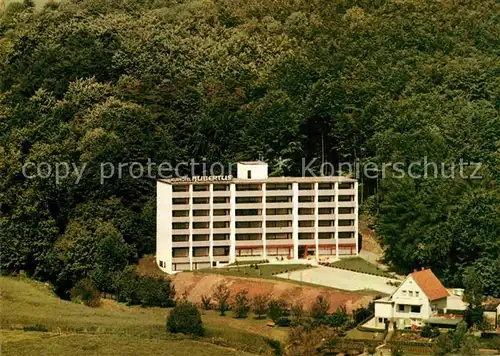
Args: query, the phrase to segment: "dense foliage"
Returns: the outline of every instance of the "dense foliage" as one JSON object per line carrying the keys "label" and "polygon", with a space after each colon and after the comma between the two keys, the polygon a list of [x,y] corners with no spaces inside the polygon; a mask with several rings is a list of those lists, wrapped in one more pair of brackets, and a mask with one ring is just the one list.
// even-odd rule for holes
{"label": "dense foliage", "polygon": [[[388,261],[404,273],[421,266],[430,267],[447,285],[462,285],[462,273],[469,266],[481,277],[485,293],[500,296],[500,170],[500,81],[498,60],[500,49],[499,3],[494,0],[447,0],[432,2],[421,0],[278,0],[152,0],[86,0],[51,4],[41,11],[20,4],[10,5],[0,16],[0,261],[2,270],[24,270],[36,278],[52,281],[66,296],[77,281],[91,277],[99,288],[108,289],[112,276],[144,254],[154,252],[155,224],[155,179],[133,179],[125,166],[123,175],[100,181],[100,163],[160,162],[229,162],[261,158],[269,161],[274,174],[300,175],[302,162],[318,158],[312,166],[317,171],[321,158],[334,164],[342,162],[410,163],[424,160],[446,164],[445,173],[450,175],[450,165],[462,161],[481,163],[481,179],[435,178],[398,178],[398,172],[389,167],[383,179],[361,179],[364,212],[376,216],[377,233],[382,237]],[[35,174],[38,163],[66,162],[80,168],[61,180],[24,177],[23,163],[34,163],[26,173]]]}
{"label": "dense foliage", "polygon": [[181,302],[172,309],[169,314],[167,321],[167,328],[169,332],[174,333],[179,333],[190,334],[196,336],[203,336],[204,330],[200,314],[197,308],[192,304],[188,302]]}

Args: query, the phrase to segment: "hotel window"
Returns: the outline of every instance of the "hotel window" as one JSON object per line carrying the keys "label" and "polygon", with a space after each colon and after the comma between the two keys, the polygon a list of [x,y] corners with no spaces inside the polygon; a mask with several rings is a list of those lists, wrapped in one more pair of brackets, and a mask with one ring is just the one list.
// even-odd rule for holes
{"label": "hotel window", "polygon": [[208,197],[204,198],[206,197],[201,198],[197,197],[199,198],[193,198],[193,204],[209,204],[209,199]]}
{"label": "hotel window", "polygon": [[323,190],[330,190],[334,189],[334,184],[332,183],[319,183],[318,185],[318,189]]}
{"label": "hotel window", "polygon": [[403,296],[407,296],[407,291],[406,290],[402,290],[402,294]]}
{"label": "hotel window", "polygon": [[251,177],[251,170],[248,170],[247,173],[247,179],[251,179],[252,175]]}
{"label": "hotel window", "polygon": [[338,188],[341,189],[353,189],[354,187],[354,183],[339,183]]}
{"label": "hotel window", "polygon": [[419,291],[415,291],[415,297],[419,297]]}
{"label": "hotel window", "polygon": [[213,197],[213,203],[216,204],[225,204],[229,203],[229,197]]}
{"label": "hotel window", "polygon": [[270,191],[275,190],[290,190],[292,186],[291,184],[282,183],[278,183],[272,184],[274,183],[270,183],[266,185],[266,190]]}
{"label": "hotel window", "polygon": [[214,241],[218,241],[229,240],[230,239],[230,235],[228,234],[213,234],[213,239]]}
{"label": "hotel window", "polygon": [[189,215],[189,210],[173,210],[172,212],[172,216],[175,217],[188,217]]}
{"label": "hotel window", "polygon": [[277,209],[266,209],[266,215],[288,215],[292,213],[292,209],[279,208]]}
{"label": "hotel window", "polygon": [[318,197],[318,202],[334,202],[335,199],[334,196],[329,196],[321,195],[319,196]]}
{"label": "hotel window", "polygon": [[301,240],[314,239],[314,233],[299,233],[298,235],[298,239]]}
{"label": "hotel window", "polygon": [[416,306],[412,305],[411,308],[411,312],[414,313],[420,313],[421,311],[421,306]]}
{"label": "hotel window", "polygon": [[189,248],[173,248],[172,250],[172,254],[173,258],[182,257],[188,257]]}
{"label": "hotel window", "polygon": [[287,239],[292,239],[292,234],[290,233],[267,233],[266,236],[266,240],[270,240]]}
{"label": "hotel window", "polygon": [[350,201],[354,201],[354,196],[352,195],[339,195],[338,197],[338,201],[343,202]]}
{"label": "hotel window", "polygon": [[314,227],[314,221],[312,220],[307,220],[303,221],[299,221],[299,227]]}
{"label": "hotel window", "polygon": [[298,211],[299,215],[314,215],[314,208],[299,208]]}
{"label": "hotel window", "polygon": [[229,247],[214,247],[213,250],[213,256],[228,256],[229,254]]}
{"label": "hotel window", "polygon": [[189,223],[187,222],[175,222],[173,223],[172,224],[172,229],[178,230],[179,229],[188,229],[189,227]]}
{"label": "hotel window", "polygon": [[229,209],[214,209],[213,212],[213,216],[225,216],[230,214],[229,211]]}
{"label": "hotel window", "polygon": [[299,183],[299,190],[312,190],[314,189],[314,185],[311,183]]}
{"label": "hotel window", "polygon": [[188,192],[189,190],[189,185],[173,185],[172,187],[172,191],[175,192]]}
{"label": "hotel window", "polygon": [[236,187],[236,191],[260,191],[261,189],[261,185],[257,184],[237,184]]}
{"label": "hotel window", "polygon": [[266,227],[271,227],[269,228],[278,227],[291,227],[292,225],[292,221],[282,220],[284,221],[279,220],[281,221],[266,221]]}
{"label": "hotel window", "polygon": [[413,297],[413,291],[409,291],[409,297]]}
{"label": "hotel window", "polygon": [[259,209],[236,209],[235,214],[237,216],[252,216],[261,215],[261,210]]}
{"label": "hotel window", "polygon": [[299,202],[305,202],[303,203],[310,202],[314,202],[314,196],[299,196]]}
{"label": "hotel window", "polygon": [[193,216],[209,216],[209,210],[193,210]]}
{"label": "hotel window", "polygon": [[292,197],[284,196],[267,196],[266,198],[266,202],[269,203],[275,203],[290,202],[292,201]]}
{"label": "hotel window", "polygon": [[207,247],[194,247],[193,250],[193,257],[205,257],[209,255],[209,248]]}
{"label": "hotel window", "polygon": [[193,186],[193,190],[194,192],[205,191],[209,191],[209,186],[207,185],[202,185],[196,184],[194,185]]}
{"label": "hotel window", "polygon": [[262,239],[262,235],[260,234],[236,234],[235,237],[236,241],[253,240],[260,240]]}
{"label": "hotel window", "polygon": [[338,238],[341,239],[345,239],[354,238],[354,232],[338,232]]}
{"label": "hotel window", "polygon": [[405,306],[401,304],[399,304],[398,307],[398,311],[400,312],[404,312],[405,310]]}
{"label": "hotel window", "polygon": [[340,219],[342,220],[338,220],[338,226],[354,226],[354,220],[350,219]]}
{"label": "hotel window", "polygon": [[214,221],[213,224],[213,228],[229,228],[230,226],[230,222],[228,221]]}
{"label": "hotel window", "polygon": [[260,197],[236,197],[236,203],[244,203],[248,204],[255,203],[260,203],[262,202],[262,198]]}
{"label": "hotel window", "polygon": [[319,220],[318,222],[318,226],[322,227],[331,226],[335,226],[335,221],[333,220]]}
{"label": "hotel window", "polygon": [[175,242],[185,242],[189,241],[189,235],[173,235],[172,237],[172,241]]}
{"label": "hotel window", "polygon": [[228,191],[229,189],[229,185],[225,184],[214,184],[213,187],[213,191]]}
{"label": "hotel window", "polygon": [[236,221],[236,228],[261,228],[262,226],[262,222],[260,221],[256,221],[242,222],[238,221],[237,223]]}
{"label": "hotel window", "polygon": [[338,209],[338,213],[341,214],[353,214],[354,212],[354,208],[350,207],[339,207]]}
{"label": "hotel window", "polygon": [[189,204],[189,198],[173,198],[172,200],[172,204],[175,205],[180,205]]}
{"label": "hotel window", "polygon": [[318,234],[318,239],[334,239],[335,237],[334,233],[326,232],[321,232],[319,233]]}
{"label": "hotel window", "polygon": [[334,214],[334,208],[319,208],[318,210],[318,214],[323,215],[330,214]]}
{"label": "hotel window", "polygon": [[209,227],[209,223],[208,221],[206,222],[193,222],[193,229],[208,229]]}
{"label": "hotel window", "polygon": [[163,261],[159,261],[160,267],[164,267]]}
{"label": "hotel window", "polygon": [[194,234],[192,240],[195,241],[208,241],[209,239],[209,235],[207,234]]}

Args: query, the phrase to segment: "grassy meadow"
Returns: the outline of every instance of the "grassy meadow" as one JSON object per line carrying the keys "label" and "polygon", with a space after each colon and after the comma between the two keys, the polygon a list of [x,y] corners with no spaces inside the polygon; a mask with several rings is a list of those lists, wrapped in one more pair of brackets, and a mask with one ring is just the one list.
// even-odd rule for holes
{"label": "grassy meadow", "polygon": [[271,338],[282,341],[286,340],[286,330],[267,328],[265,320],[256,320],[250,317],[246,319],[234,319],[229,315],[220,318],[215,311],[202,312],[202,317],[206,331],[206,336],[200,339],[193,339],[185,336],[166,333],[165,325],[168,314],[168,309],[154,308],[130,307],[105,299],[100,308],[91,308],[83,305],[61,300],[52,293],[49,285],[23,278],[0,277],[0,308],[2,315],[0,322],[0,334],[2,346],[2,355],[43,354],[58,355],[86,355],[90,354],[109,355],[149,355],[153,353],[175,355],[201,354],[210,355],[268,354],[274,351],[267,341]]}

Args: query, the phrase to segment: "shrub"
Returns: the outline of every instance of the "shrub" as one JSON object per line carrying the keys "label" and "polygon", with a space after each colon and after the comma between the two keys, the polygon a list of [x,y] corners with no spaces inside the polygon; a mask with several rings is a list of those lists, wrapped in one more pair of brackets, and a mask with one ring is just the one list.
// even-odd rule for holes
{"label": "shrub", "polygon": [[80,281],[79,281],[71,291],[71,296],[73,301],[81,302],[85,305],[91,307],[96,307],[100,306],[100,293],[93,283],[91,279],[85,279]]}
{"label": "shrub", "polygon": [[287,327],[290,326],[291,322],[291,320],[289,318],[285,317],[279,317],[276,321],[276,325],[283,327]]}
{"label": "shrub", "polygon": [[202,295],[201,298],[201,304],[203,309],[206,310],[210,310],[211,308],[211,300],[212,300],[210,296],[206,295]]}
{"label": "shrub", "polygon": [[236,318],[246,318],[250,309],[250,304],[247,296],[249,292],[245,289],[235,295],[235,301],[232,308],[233,314]]}
{"label": "shrub", "polygon": [[330,326],[338,328],[344,326],[348,323],[349,319],[347,314],[345,310],[345,308],[338,308],[334,313],[330,315],[325,319],[325,323]]}
{"label": "shrub", "polygon": [[190,334],[196,336],[202,336],[204,333],[204,331],[200,314],[196,307],[190,302],[182,302],[173,308],[168,317],[167,322],[167,328],[169,332],[173,333],[177,333]]}
{"label": "shrub", "polygon": [[23,331],[29,331],[44,332],[48,332],[48,328],[46,326],[39,324],[38,324],[31,326],[27,326],[23,327]]}
{"label": "shrub", "polygon": [[273,299],[269,301],[268,306],[268,315],[271,319],[271,320],[275,322],[281,317],[285,314],[285,312],[287,305],[286,301],[282,299]]}
{"label": "shrub", "polygon": [[291,315],[294,317],[295,321],[299,321],[305,314],[303,306],[301,303],[296,303],[291,306]]}
{"label": "shrub", "polygon": [[228,302],[230,295],[230,291],[227,286],[221,283],[217,285],[213,295],[213,299],[215,299],[217,303],[217,308],[219,311],[221,316],[224,316],[226,311],[229,310],[229,306]]}
{"label": "shrub", "polygon": [[262,295],[257,295],[254,299],[252,303],[252,309],[255,314],[256,314],[258,319],[261,319],[263,315],[267,314],[268,308],[268,303],[269,299],[268,296],[261,294]]}
{"label": "shrub", "polygon": [[362,322],[368,318],[373,315],[373,312],[367,308],[363,307],[361,307],[354,310],[353,311],[353,315],[354,321],[358,324]]}
{"label": "shrub", "polygon": [[433,328],[428,325],[425,325],[422,329],[420,333],[422,337],[429,338],[435,338],[439,336],[440,334],[440,332],[438,328],[436,327]]}
{"label": "shrub", "polygon": [[147,276],[141,276],[139,279],[137,295],[138,295],[141,305],[148,307],[171,307],[175,305],[174,298],[174,291],[170,281],[170,279],[162,278],[155,278]]}
{"label": "shrub", "polygon": [[330,307],[329,303],[323,296],[319,295],[316,299],[311,309],[311,317],[315,319],[316,320],[322,320],[326,318],[328,314],[329,308]]}

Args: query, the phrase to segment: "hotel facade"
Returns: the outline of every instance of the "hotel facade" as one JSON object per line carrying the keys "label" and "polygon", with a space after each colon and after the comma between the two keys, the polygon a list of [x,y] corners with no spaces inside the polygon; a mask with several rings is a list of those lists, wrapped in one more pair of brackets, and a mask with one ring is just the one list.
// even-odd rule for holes
{"label": "hotel facade", "polygon": [[237,165],[237,177],[225,176],[184,178],[157,181],[157,264],[164,272],[173,273],[180,271],[223,266],[236,261],[255,260],[289,260],[312,259],[321,260],[327,258],[358,254],[358,184],[356,180],[344,177],[268,177],[268,165],[262,162],[244,162]]}

